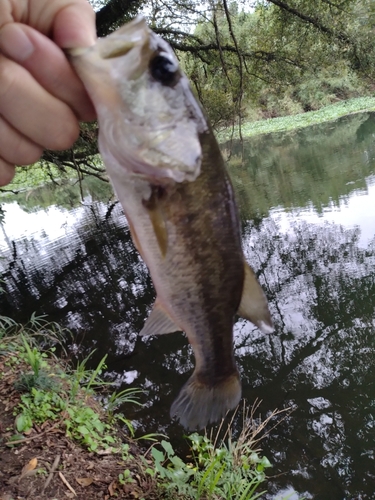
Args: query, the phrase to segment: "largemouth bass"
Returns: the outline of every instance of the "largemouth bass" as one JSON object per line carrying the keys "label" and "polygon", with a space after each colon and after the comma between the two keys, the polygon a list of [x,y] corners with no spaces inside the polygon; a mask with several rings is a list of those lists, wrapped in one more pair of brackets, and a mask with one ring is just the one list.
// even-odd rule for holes
{"label": "largemouth bass", "polygon": [[197,102],[170,46],[150,30],[143,18],[137,18],[89,48],[72,50],[70,55],[72,63],[87,89],[97,111],[99,126],[99,148],[115,191],[124,209],[135,245],[149,269],[157,294],[153,309],[140,335],[152,335],[182,331],[186,333],[195,355],[195,370],[170,408],[172,414],[188,429],[200,428],[218,420],[237,405],[241,397],[241,385],[233,349],[233,322],[237,312],[266,332],[273,332],[272,323],[265,296],[252,270],[245,262],[241,242],[239,218],[232,187],[217,143],[201,107]]}

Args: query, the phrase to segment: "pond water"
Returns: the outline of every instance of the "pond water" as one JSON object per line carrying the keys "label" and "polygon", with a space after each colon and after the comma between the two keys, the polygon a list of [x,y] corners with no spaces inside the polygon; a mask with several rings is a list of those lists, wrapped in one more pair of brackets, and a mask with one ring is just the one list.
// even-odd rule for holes
{"label": "pond water", "polygon": [[[334,122],[291,133],[260,136],[245,142],[243,162],[241,158],[242,145],[231,144],[230,171],[241,209],[244,250],[269,299],[276,330],[271,336],[263,334],[247,321],[240,319],[235,324],[235,354],[241,372],[244,396],[249,404],[261,399],[257,413],[264,417],[274,410],[291,407],[295,410],[270,431],[262,442],[263,451],[273,465],[267,498],[275,499],[289,493],[292,500],[302,497],[324,500],[374,499],[375,492],[375,114],[368,113],[349,116]],[[74,341],[69,340],[72,358],[83,357],[91,348],[97,348],[91,360],[92,367],[108,352],[107,376],[118,388],[139,387],[145,391],[144,408],[126,407],[126,415],[134,419],[138,435],[153,432],[169,434],[175,447],[184,451],[181,426],[170,420],[169,407],[193,368],[192,351],[184,335],[180,333],[143,339],[137,337],[154,300],[154,291],[146,269],[131,242],[127,223],[119,205],[113,202],[109,186],[91,180],[84,185],[85,201],[80,203],[78,189],[67,186],[40,189],[4,201],[5,218],[0,227],[0,274],[6,291],[0,297],[1,313],[26,321],[34,311],[70,327]],[[224,153],[229,154],[229,145],[224,145]],[[241,414],[234,422],[240,426]]]}

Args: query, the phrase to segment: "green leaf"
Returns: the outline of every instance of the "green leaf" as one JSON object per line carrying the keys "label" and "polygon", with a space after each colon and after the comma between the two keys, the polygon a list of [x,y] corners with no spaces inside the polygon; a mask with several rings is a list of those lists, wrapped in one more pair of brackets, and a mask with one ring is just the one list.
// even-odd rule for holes
{"label": "green leaf", "polygon": [[91,433],[90,432],[87,428],[86,426],[81,425],[77,427],[77,431],[83,435],[87,435]]}
{"label": "green leaf", "polygon": [[16,427],[18,432],[24,432],[32,428],[32,421],[30,417],[22,413],[16,418]]}
{"label": "green leaf", "polygon": [[164,440],[162,440],[161,443],[162,446],[166,452],[169,457],[169,458],[175,454],[172,445],[170,443]]}
{"label": "green leaf", "polygon": [[161,462],[165,460],[165,456],[164,456],[163,452],[159,451],[157,448],[153,447],[152,450],[152,455],[155,461],[160,463]]}

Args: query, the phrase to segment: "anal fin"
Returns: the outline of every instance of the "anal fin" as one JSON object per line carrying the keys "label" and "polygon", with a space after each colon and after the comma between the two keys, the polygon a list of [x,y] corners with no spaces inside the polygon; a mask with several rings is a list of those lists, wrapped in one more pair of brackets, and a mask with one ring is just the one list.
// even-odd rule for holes
{"label": "anal fin", "polygon": [[268,307],[268,303],[265,295],[258,281],[254,272],[246,262],[244,264],[245,272],[245,276],[242,297],[238,311],[238,315],[249,320],[257,326],[263,333],[272,333],[274,330],[273,324]]}
{"label": "anal fin", "polygon": [[179,328],[165,311],[160,304],[157,298],[151,312],[145,323],[143,328],[138,335],[143,336],[155,335],[171,333],[182,330]]}

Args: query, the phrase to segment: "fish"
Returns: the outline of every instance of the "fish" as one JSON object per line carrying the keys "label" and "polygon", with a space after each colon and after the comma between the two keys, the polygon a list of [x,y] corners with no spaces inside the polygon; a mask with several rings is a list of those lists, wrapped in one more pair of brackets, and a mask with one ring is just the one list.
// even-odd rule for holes
{"label": "fish", "polygon": [[189,430],[202,428],[221,419],[227,412],[237,406],[241,398],[241,382],[234,355],[233,328],[236,314],[248,319],[267,334],[274,330],[266,298],[254,272],[246,262],[242,247],[239,215],[231,182],[217,142],[204,111],[192,92],[188,79],[181,69],[177,58],[169,44],[151,30],[143,17],[137,17],[91,47],[70,49],[69,60],[84,84],[97,112],[99,129],[99,150],[115,192],[124,210],[134,244],[149,270],[156,293],[156,300],[140,336],[185,332],[194,352],[195,368],[171,406],[170,414]]}

